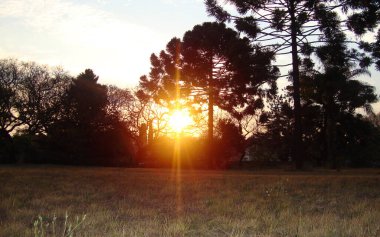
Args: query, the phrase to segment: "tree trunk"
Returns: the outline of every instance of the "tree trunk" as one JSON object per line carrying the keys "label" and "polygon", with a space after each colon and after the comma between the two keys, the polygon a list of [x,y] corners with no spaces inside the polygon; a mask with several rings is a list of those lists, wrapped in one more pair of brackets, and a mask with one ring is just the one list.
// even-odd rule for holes
{"label": "tree trunk", "polygon": [[304,164],[303,156],[302,133],[301,114],[300,91],[300,77],[299,66],[298,53],[297,34],[297,30],[295,14],[295,5],[294,1],[290,1],[291,28],[292,64],[293,93],[294,107],[294,119],[295,119],[293,139],[294,139],[293,144],[293,156],[295,163],[297,169],[302,169]]}
{"label": "tree trunk", "polygon": [[327,161],[330,165],[330,168],[339,170],[339,166],[335,150],[336,124],[334,116],[334,107],[333,109],[334,102],[332,97],[331,96],[328,100],[326,107],[326,114],[327,112],[326,119],[326,157]]}
{"label": "tree trunk", "polygon": [[209,80],[208,97],[209,97],[208,104],[208,159],[210,168],[214,168],[216,164],[215,163],[213,148],[214,144],[213,143],[213,110],[214,102],[212,80],[212,76]]}
{"label": "tree trunk", "polygon": [[326,156],[327,160],[332,168],[336,168],[336,162],[334,158],[333,149],[333,122],[330,116],[328,116],[326,123]]}
{"label": "tree trunk", "polygon": [[147,137],[148,134],[147,133],[148,127],[147,129],[147,124],[143,123],[139,128],[139,143],[141,147],[142,147],[146,146],[148,142]]}
{"label": "tree trunk", "polygon": [[150,145],[152,144],[153,140],[153,130],[154,132],[153,127],[153,121],[151,120],[149,120],[148,125],[148,137],[147,144]]}
{"label": "tree trunk", "polygon": [[325,168],[327,167],[327,162],[328,150],[327,145],[328,147],[327,134],[327,114],[326,109],[323,114],[323,123],[320,137],[321,136],[320,140],[321,140],[322,147],[318,161],[318,166]]}
{"label": "tree trunk", "polygon": [[213,113],[214,113],[213,109],[214,103],[214,99],[213,76],[213,53],[210,53],[209,57],[210,61],[210,69],[208,81],[208,149],[207,147],[208,153],[208,157],[209,167],[211,168],[215,168],[216,164],[215,163],[215,159],[213,149],[214,144],[213,143]]}

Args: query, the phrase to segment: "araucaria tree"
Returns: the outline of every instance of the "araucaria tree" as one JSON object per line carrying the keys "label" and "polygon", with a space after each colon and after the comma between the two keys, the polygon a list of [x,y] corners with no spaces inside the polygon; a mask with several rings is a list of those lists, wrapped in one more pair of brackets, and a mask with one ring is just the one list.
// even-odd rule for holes
{"label": "araucaria tree", "polygon": [[219,23],[203,23],[205,24],[195,26],[191,31],[186,32],[183,38],[182,51],[184,61],[182,77],[186,87],[188,85],[198,102],[206,101],[208,113],[208,139],[210,152],[209,159],[213,160],[214,156],[212,150],[213,145],[214,127],[214,105],[236,116],[239,116],[239,110],[245,107],[249,97],[247,94],[257,94],[258,88],[265,83],[275,79],[273,75],[277,71],[270,67],[272,52],[263,52],[250,46],[248,38],[240,38],[237,32]]}
{"label": "araucaria tree", "polygon": [[321,46],[316,49],[316,55],[320,62],[322,71],[317,71],[307,67],[307,65],[303,65],[302,76],[303,88],[302,86],[301,95],[305,102],[305,107],[320,107],[321,115],[314,117],[319,117],[321,121],[320,127],[316,126],[321,134],[323,138],[322,147],[323,154],[320,158],[321,165],[325,165],[329,164],[330,167],[339,169],[341,161],[337,158],[342,156],[343,150],[348,150],[364,139],[354,139],[357,128],[357,124],[363,124],[355,114],[356,109],[363,108],[365,112],[372,114],[372,108],[370,104],[377,101],[377,97],[374,92],[374,87],[357,80],[358,76],[368,73],[368,70],[362,68],[357,65],[353,64],[351,59],[358,57],[357,52],[348,49],[345,43],[345,36],[341,31],[336,30],[329,36],[325,45]]}
{"label": "araucaria tree", "polygon": [[[236,25],[237,30],[243,32],[250,38],[252,42],[261,43],[263,47],[274,51],[279,55],[290,54],[290,61],[282,66],[291,66],[291,71],[288,76],[292,83],[292,95],[294,103],[294,133],[293,154],[297,168],[303,167],[302,146],[302,142],[303,130],[301,125],[301,121],[300,72],[300,66],[303,60],[302,56],[312,54],[314,49],[322,44],[330,37],[332,33],[339,29],[343,32],[347,32],[351,31],[357,35],[362,35],[369,31],[376,29],[380,16],[379,10],[380,4],[378,0],[368,0],[364,1],[352,0],[236,0],[224,1],[236,7],[236,14],[228,12],[219,4],[217,0],[207,0],[205,1],[209,14],[215,16],[220,22],[233,21]],[[356,59],[360,60],[361,66],[367,67],[371,64],[371,59],[362,55],[357,55]]]}
{"label": "araucaria tree", "polygon": [[207,108],[208,118],[208,143],[210,165],[215,166],[212,152],[214,132],[214,105],[238,117],[247,105],[248,100],[258,99],[249,95],[256,94],[261,86],[266,83],[273,84],[277,70],[270,65],[273,53],[251,46],[248,38],[241,38],[237,32],[227,27],[222,23],[206,23],[195,26],[191,31],[186,32],[182,41],[175,38],[169,42],[166,51],[162,51],[158,57],[153,54],[151,58],[152,66],[150,77],[142,77],[139,84],[148,91],[155,93],[156,98],[178,99],[176,88],[181,87],[187,98],[193,104],[197,104],[201,108]]}

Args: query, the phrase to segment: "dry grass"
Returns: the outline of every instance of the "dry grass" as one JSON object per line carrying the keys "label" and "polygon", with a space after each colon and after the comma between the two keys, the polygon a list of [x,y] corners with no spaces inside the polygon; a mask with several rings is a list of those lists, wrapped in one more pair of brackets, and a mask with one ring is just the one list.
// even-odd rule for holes
{"label": "dry grass", "polygon": [[357,172],[346,171],[339,173],[298,173],[217,171],[184,171],[178,176],[169,170],[106,168],[40,167],[0,167],[0,236],[34,236],[33,225],[40,215],[47,226],[42,227],[51,234],[52,221],[55,215],[57,232],[62,231],[66,211],[69,216],[68,221],[74,223],[77,216],[81,218],[86,213],[86,218],[76,231],[74,236],[308,236],[332,236],[380,236],[380,170]]}

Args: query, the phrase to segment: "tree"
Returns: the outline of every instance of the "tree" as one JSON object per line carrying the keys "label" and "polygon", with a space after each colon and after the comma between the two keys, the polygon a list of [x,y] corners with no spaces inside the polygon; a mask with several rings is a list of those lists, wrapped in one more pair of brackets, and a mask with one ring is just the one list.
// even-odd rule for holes
{"label": "tree", "polygon": [[116,86],[111,85],[107,86],[107,98],[108,102],[107,109],[107,114],[116,118],[121,121],[122,121],[131,125],[129,119],[131,110],[133,109],[134,103],[135,98],[130,90],[126,88],[124,89],[119,88]]}
{"label": "tree", "polygon": [[[257,99],[257,97],[247,95],[258,95],[261,86],[266,83],[272,85],[277,71],[270,66],[273,53],[251,47],[247,38],[240,38],[237,32],[220,23],[204,23],[200,25],[196,25],[192,30],[185,33],[182,41],[174,37],[168,44],[166,51],[161,51],[158,58],[154,53],[151,57],[152,68],[149,77],[144,76],[140,80],[140,85],[147,91],[159,102],[165,101],[169,104],[177,105],[179,98],[185,98],[200,109],[206,107],[208,112],[208,139],[210,151],[209,158],[213,163],[212,147],[214,123],[214,105],[238,117],[245,107],[248,99]],[[178,94],[179,86],[183,94]]]}
{"label": "tree", "polygon": [[[377,102],[377,97],[374,92],[374,87],[367,85],[356,79],[359,75],[368,73],[368,71],[355,65],[352,61],[358,57],[358,52],[348,49],[345,43],[345,36],[341,31],[337,30],[330,34],[325,45],[316,48],[316,55],[320,61],[323,71],[316,71],[303,65],[304,72],[301,72],[301,77],[304,82],[305,87],[302,94],[304,99],[321,106],[323,122],[321,128],[323,132],[325,152],[326,159],[323,163],[329,162],[333,168],[339,168],[338,156],[335,151],[336,145],[340,143],[339,139],[345,139],[337,137],[337,127],[346,124],[345,120],[351,120],[359,107],[368,113],[372,113],[371,103]],[[347,131],[354,128],[346,127]]]}
{"label": "tree", "polygon": [[68,91],[67,98],[71,108],[69,109],[72,110],[68,114],[78,128],[90,131],[95,131],[103,129],[104,125],[104,119],[106,115],[106,108],[108,103],[107,98],[107,87],[103,85],[97,83],[99,77],[93,73],[92,69],[86,69],[85,72],[79,74],[77,78],[73,82],[73,84]]}
{"label": "tree", "polygon": [[[351,1],[340,0],[336,1],[331,0],[327,1],[313,0],[274,0],[262,1],[240,0],[229,0],[227,2],[235,6],[237,11],[237,16],[226,11],[218,4],[217,0],[206,0],[207,11],[221,22],[234,20],[237,30],[244,32],[252,41],[256,43],[260,42],[264,48],[269,48],[275,51],[278,55],[291,54],[291,62],[282,66],[291,66],[292,70],[288,76],[292,81],[293,89],[292,94],[294,106],[294,134],[293,155],[295,159],[297,168],[303,167],[302,146],[302,139],[303,131],[301,123],[300,70],[300,58],[302,54],[308,55],[312,53],[314,48],[322,43],[337,29],[343,29],[342,32],[351,31],[358,35],[362,35],[368,31],[376,28],[378,24],[380,3],[376,0],[360,1],[349,0]],[[361,61],[362,65],[367,67],[372,60],[367,57],[363,57]]]}
{"label": "tree", "polygon": [[337,156],[343,158],[337,161],[339,162],[352,167],[380,167],[380,130],[375,127],[360,114],[353,115],[351,114],[345,114],[346,116],[340,120],[336,127],[336,141],[337,147],[336,151]]}
{"label": "tree", "polygon": [[375,127],[380,129],[380,112],[376,114],[370,114],[368,118],[368,119],[373,125]]}
{"label": "tree", "polygon": [[66,72],[59,68],[53,69],[33,63],[19,62],[15,60],[2,60],[0,64],[0,73],[1,83],[0,87],[1,95],[0,101],[1,105],[0,129],[2,134],[8,134],[23,125],[22,130],[31,135],[46,133],[47,128],[58,118],[63,95],[70,84],[71,79]]}
{"label": "tree", "polygon": [[20,67],[20,81],[17,93],[19,98],[16,108],[19,115],[18,119],[25,125],[25,132],[31,135],[35,135],[46,134],[48,127],[58,120],[61,115],[59,113],[62,108],[62,99],[70,85],[72,79],[66,72],[59,68],[52,70],[46,66],[42,66],[32,62],[30,63],[22,63]]}
{"label": "tree", "polygon": [[[183,74],[185,85],[189,85],[192,92],[195,92],[197,102],[207,101],[208,119],[208,133],[209,147],[213,147],[214,105],[234,115],[238,116],[238,108],[244,108],[247,101],[247,91],[251,95],[258,95],[258,90],[264,83],[271,82],[274,78],[274,71],[270,65],[272,53],[270,52],[261,51],[250,46],[249,42],[247,38],[240,38],[236,32],[223,24],[217,23],[203,23],[205,24],[195,26],[191,31],[186,32],[183,38],[182,52],[184,60],[183,70]],[[209,157],[213,157],[212,152]]]}
{"label": "tree", "polygon": [[116,118],[127,126],[131,136],[137,149],[138,156],[137,159],[142,158],[148,145],[160,137],[164,136],[167,123],[163,118],[168,113],[161,109],[153,102],[152,98],[145,93],[140,87],[133,90],[125,89],[121,89],[114,86],[108,86],[108,102],[107,111],[108,115]]}
{"label": "tree", "polygon": [[7,59],[0,61],[0,137],[3,139],[10,139],[11,134],[21,123],[18,118],[15,107],[18,102],[17,92],[20,82],[20,78],[19,65],[16,60]]}
{"label": "tree", "polygon": [[54,69],[31,62],[27,63],[11,59],[0,61],[0,142],[8,148],[7,154],[8,158],[14,158],[16,152],[22,153],[16,141],[20,141],[20,139],[14,139],[14,135],[18,132],[19,136],[23,136],[22,140],[41,140],[46,135],[49,128],[58,119],[63,96],[70,83],[71,80],[67,73],[58,68]]}
{"label": "tree", "polygon": [[0,60],[0,163],[8,162],[12,161],[13,146],[12,142],[11,133],[21,124],[15,111],[15,105],[17,101],[17,88],[19,83],[18,70],[18,66],[16,61],[8,59],[9,60]]}
{"label": "tree", "polygon": [[234,161],[238,161],[245,148],[245,139],[238,125],[230,119],[220,119],[217,123],[216,129],[217,137],[214,145],[216,149],[215,150],[215,154],[218,159],[218,163],[217,161],[219,167],[225,167]]}
{"label": "tree", "polygon": [[[132,107],[128,112],[128,120],[131,125],[131,127],[137,136],[139,136],[138,140],[141,141],[142,146],[146,145],[156,139],[163,136],[167,135],[169,127],[167,118],[168,116],[168,108],[161,105],[161,103],[157,103],[152,96],[152,94],[147,94],[145,90],[140,87],[137,87],[134,94],[134,102]],[[169,108],[172,108],[170,104],[168,104]]]}
{"label": "tree", "polygon": [[84,72],[79,74],[72,82],[71,86],[67,91],[63,102],[64,106],[61,111],[62,117],[51,128],[48,132],[52,141],[52,147],[61,155],[66,154],[64,163],[83,163],[88,164],[101,163],[109,150],[105,148],[105,144],[101,144],[102,138],[107,136],[108,131],[112,130],[116,122],[114,118],[107,116],[107,107],[108,103],[107,96],[107,87],[103,85],[98,84],[98,76],[90,69],[86,69]]}
{"label": "tree", "polygon": [[262,128],[252,135],[247,141],[248,147],[247,152],[255,166],[260,166],[275,165],[281,162],[288,162],[290,157],[291,137],[291,128],[294,124],[294,120],[291,119],[292,111],[289,99],[283,95],[277,95],[268,100],[267,111],[258,118],[257,119]]}

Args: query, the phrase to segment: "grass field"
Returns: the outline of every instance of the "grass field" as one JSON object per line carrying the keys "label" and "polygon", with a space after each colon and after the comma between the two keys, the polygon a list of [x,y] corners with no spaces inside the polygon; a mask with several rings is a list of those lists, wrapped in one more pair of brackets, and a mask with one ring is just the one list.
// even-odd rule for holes
{"label": "grass field", "polygon": [[73,232],[75,236],[303,236],[307,237],[318,236],[330,237],[345,236],[380,236],[380,170],[349,171],[320,173],[316,171],[309,173],[278,172],[198,171],[182,171],[180,175],[169,170],[147,169],[51,167],[32,167],[2,166],[0,170],[0,236],[55,236],[63,236],[64,226],[74,228],[77,221],[81,222]]}

